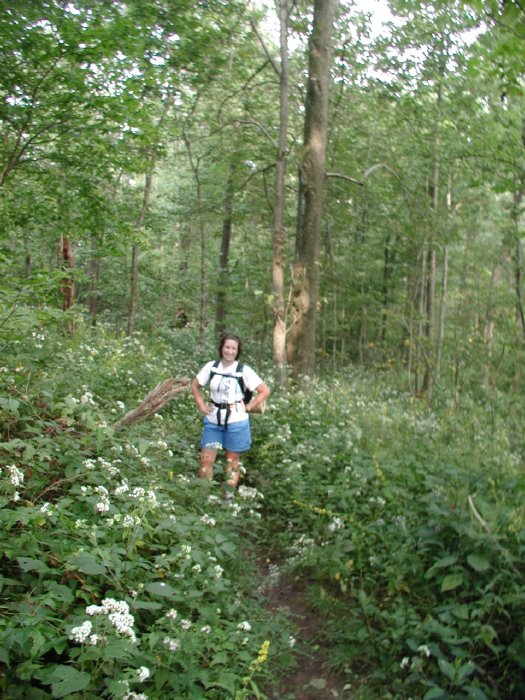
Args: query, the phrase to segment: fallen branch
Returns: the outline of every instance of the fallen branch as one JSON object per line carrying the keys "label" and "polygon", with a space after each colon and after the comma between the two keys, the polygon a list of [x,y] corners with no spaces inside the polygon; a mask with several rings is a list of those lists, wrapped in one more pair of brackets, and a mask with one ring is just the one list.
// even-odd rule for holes
{"label": "fallen branch", "polygon": [[126,414],[116,422],[114,427],[118,427],[130,424],[149,417],[156,413],[163,408],[165,404],[187,388],[192,380],[185,378],[168,378],[155,387],[136,408]]}

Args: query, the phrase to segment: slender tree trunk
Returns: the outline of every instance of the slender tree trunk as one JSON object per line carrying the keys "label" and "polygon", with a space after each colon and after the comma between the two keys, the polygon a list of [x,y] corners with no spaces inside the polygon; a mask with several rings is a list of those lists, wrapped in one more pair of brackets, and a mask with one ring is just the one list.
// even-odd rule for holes
{"label": "slender tree trunk", "polygon": [[89,268],[89,275],[90,283],[88,300],[88,309],[90,316],[92,326],[96,326],[97,322],[98,308],[98,288],[100,269],[100,259],[98,253],[98,238],[94,234],[91,238],[91,256]]}
{"label": "slender tree trunk", "polygon": [[[72,248],[70,239],[62,234],[59,239],[58,260],[59,268],[64,274],[61,280],[62,311],[67,311],[72,307],[74,296],[74,280],[72,275],[72,271],[74,264]],[[73,320],[69,317],[67,326],[69,335],[73,332],[74,328]]]}
{"label": "slender tree trunk", "polygon": [[446,299],[446,295],[448,282],[448,247],[445,245],[444,252],[443,269],[440,301],[439,320],[437,344],[436,358],[434,376],[435,383],[437,381],[439,376],[441,363],[442,353],[445,331]]}
{"label": "slender tree trunk", "polygon": [[312,32],[309,45],[309,70],[305,114],[304,144],[299,169],[299,189],[296,249],[293,271],[292,321],[288,335],[288,354],[294,377],[313,376],[315,372],[316,328],[318,313],[319,291],[320,235],[324,188],[328,117],[328,97],[332,49],[332,36],[333,24],[338,0],[315,0]]}
{"label": "slender tree trunk", "polygon": [[425,246],[422,252],[421,257],[421,272],[419,290],[419,310],[417,344],[415,360],[415,388],[416,394],[420,394],[422,390],[421,372],[422,362],[424,355],[424,321],[426,302],[426,297],[427,287],[426,282],[427,274],[426,269],[428,252]]}
{"label": "slender tree trunk", "polygon": [[[139,247],[137,242],[134,242],[132,249],[131,279],[130,282],[130,300],[127,330],[127,335],[131,335],[135,326],[137,309],[138,293],[138,269]],[[151,195],[154,163],[146,174],[143,195],[143,200],[140,212],[135,225],[136,230],[139,231],[143,226]]]}
{"label": "slender tree trunk", "polygon": [[219,337],[225,332],[226,309],[227,297],[226,291],[227,287],[229,262],[229,255],[232,231],[233,202],[234,194],[234,185],[235,155],[230,162],[225,196],[224,198],[223,221],[219,266],[218,287],[216,297],[216,306],[215,329],[216,336]]}
{"label": "slender tree trunk", "polygon": [[515,192],[513,212],[512,211],[513,225],[514,249],[514,276],[516,304],[516,321],[523,340],[525,340],[525,321],[522,290],[522,279],[523,273],[522,264],[522,254],[519,225],[520,215],[524,212],[520,211],[521,203],[525,194],[525,188],[521,182]]}
{"label": "slender tree trunk", "polygon": [[[156,127],[157,141],[151,148],[149,168],[145,176],[145,183],[143,193],[143,200],[140,212],[136,222],[136,230],[140,231],[144,224],[145,217],[149,207],[154,173],[158,155],[158,143],[162,127],[168,115],[171,106],[172,98],[172,91],[169,89],[163,105],[163,110],[158,123]],[[139,247],[135,240],[132,251],[131,279],[130,288],[130,300],[127,331],[128,336],[132,333],[135,327],[138,297],[138,269]]]}
{"label": "slender tree trunk", "polygon": [[274,318],[273,335],[273,356],[275,387],[279,391],[285,387],[287,375],[286,352],[286,315],[284,265],[283,252],[286,236],[284,223],[286,159],[287,145],[289,86],[288,81],[288,0],[280,0],[279,8],[280,30],[280,117],[279,140],[276,169],[274,219],[272,238],[273,260],[272,271],[273,311]]}
{"label": "slender tree trunk", "polygon": [[194,155],[192,145],[186,132],[183,129],[183,137],[188,154],[190,166],[194,176],[196,186],[197,204],[197,215],[200,246],[200,267],[199,282],[200,286],[199,307],[199,342],[202,346],[205,340],[207,291],[206,286],[206,242],[204,214],[204,204],[202,196],[202,188],[199,171],[200,163],[200,158]]}

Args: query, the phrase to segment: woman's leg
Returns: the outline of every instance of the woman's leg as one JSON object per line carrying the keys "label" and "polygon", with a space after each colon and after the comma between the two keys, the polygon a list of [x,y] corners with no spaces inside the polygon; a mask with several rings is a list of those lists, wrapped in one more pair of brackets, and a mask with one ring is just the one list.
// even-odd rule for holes
{"label": "woman's leg", "polygon": [[213,467],[216,459],[217,453],[217,449],[203,448],[200,454],[200,461],[199,478],[211,480],[213,476]]}
{"label": "woman's leg", "polygon": [[238,452],[234,452],[227,450],[226,455],[226,471],[227,475],[226,486],[233,491],[237,486],[239,479],[239,469],[240,455]]}

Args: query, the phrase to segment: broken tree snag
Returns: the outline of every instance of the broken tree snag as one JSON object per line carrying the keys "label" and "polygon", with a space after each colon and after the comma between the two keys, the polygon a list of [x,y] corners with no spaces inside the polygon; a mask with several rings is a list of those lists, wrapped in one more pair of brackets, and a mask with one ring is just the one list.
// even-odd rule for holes
{"label": "broken tree snag", "polygon": [[126,414],[116,422],[115,427],[118,427],[130,424],[151,416],[163,408],[165,404],[187,388],[192,380],[185,378],[169,378],[157,385],[145,398],[140,405]]}

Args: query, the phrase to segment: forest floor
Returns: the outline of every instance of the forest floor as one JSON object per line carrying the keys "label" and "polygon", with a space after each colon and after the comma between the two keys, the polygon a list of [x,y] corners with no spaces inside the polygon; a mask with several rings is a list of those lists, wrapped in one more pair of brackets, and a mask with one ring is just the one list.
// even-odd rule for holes
{"label": "forest floor", "polygon": [[275,680],[272,689],[265,691],[271,700],[350,700],[352,693],[345,686],[348,682],[344,675],[330,669],[328,641],[323,638],[323,621],[308,601],[306,587],[299,581],[287,575],[283,575],[274,580],[268,570],[268,562],[260,564],[261,575],[268,577],[270,584],[264,587],[267,608],[270,613],[284,614],[296,628],[294,652],[295,663],[282,677]]}

